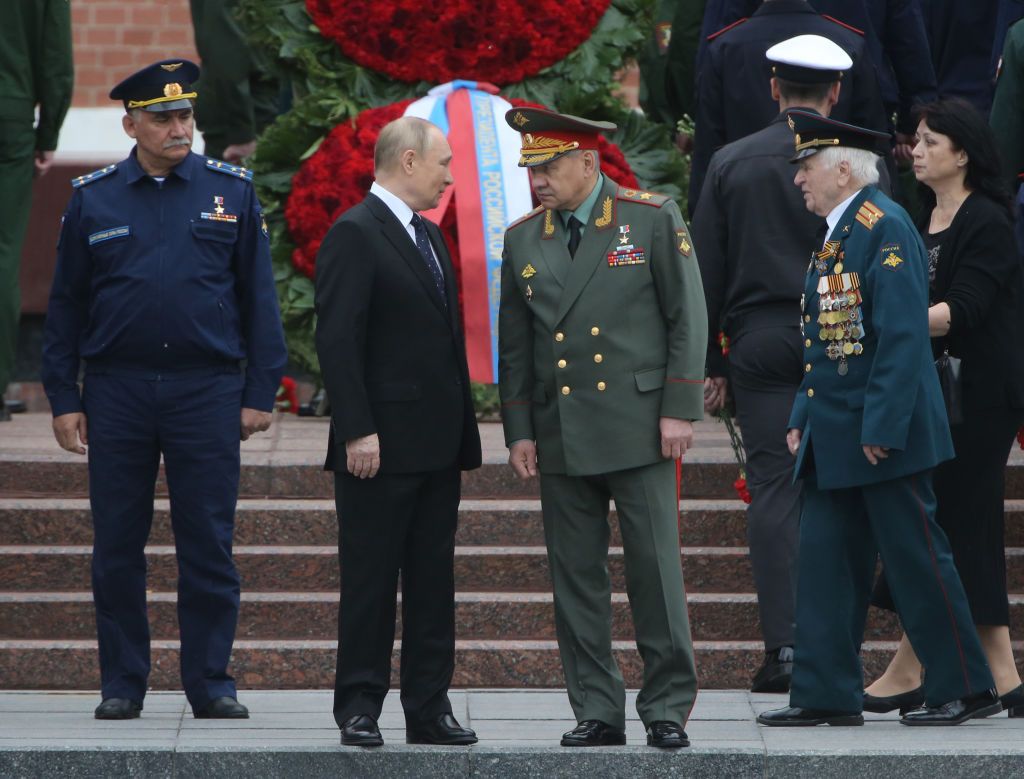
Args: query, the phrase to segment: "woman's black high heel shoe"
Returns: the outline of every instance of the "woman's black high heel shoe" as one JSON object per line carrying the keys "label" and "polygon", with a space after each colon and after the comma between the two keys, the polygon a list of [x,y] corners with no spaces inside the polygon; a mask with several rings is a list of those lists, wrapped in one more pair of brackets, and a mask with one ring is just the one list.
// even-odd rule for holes
{"label": "woman's black high heel shoe", "polygon": [[1000,701],[1009,718],[1024,718],[1024,684],[999,697]]}
{"label": "woman's black high heel shoe", "polygon": [[[863,704],[864,711],[875,713],[887,713],[898,709],[901,716],[924,705],[924,699],[923,686],[910,691],[890,696],[875,696],[865,692]],[[1021,716],[1024,716],[1024,706],[1022,706]],[[1024,698],[1024,691],[1021,696]]]}

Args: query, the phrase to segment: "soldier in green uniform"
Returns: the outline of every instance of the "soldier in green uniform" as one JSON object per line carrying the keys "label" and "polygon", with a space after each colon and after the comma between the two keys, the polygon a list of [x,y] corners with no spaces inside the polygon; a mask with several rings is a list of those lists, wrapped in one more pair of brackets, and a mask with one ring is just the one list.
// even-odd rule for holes
{"label": "soldier in green uniform", "polygon": [[1007,185],[1010,192],[1016,192],[1019,183],[1018,175],[1024,172],[1024,20],[1015,23],[1007,33],[1003,50],[990,118],[990,123],[998,141]]}
{"label": "soldier in green uniform", "polygon": [[936,522],[931,469],[954,454],[928,336],[928,265],[923,243],[908,214],[877,188],[877,151],[890,136],[839,122],[799,108],[788,112],[800,168],[795,177],[809,211],[825,219],[822,250],[814,252],[807,270],[802,306],[805,370],[788,425],[788,441],[803,488],[796,615],[796,639],[789,707],[759,714],[758,723],[771,726],[862,725],[863,681],[859,652],[878,555],[905,629],[925,668],[925,708],[905,713],[900,721],[908,725],[954,725],[1001,710],[945,534]]}
{"label": "soldier in green uniform", "polygon": [[197,87],[196,120],[204,140],[204,154],[235,163],[255,153],[257,137],[264,128],[273,122],[279,112],[280,85],[249,44],[234,16],[238,0],[190,0],[196,45],[203,67],[201,80]]}
{"label": "soldier in green uniform", "polygon": [[[4,22],[0,27],[0,422],[9,419],[9,408],[4,404],[3,395],[13,373],[20,309],[18,278],[20,257],[29,215],[33,175],[43,175],[52,163],[60,128],[71,101],[73,82],[70,7],[67,0],[16,0],[4,6]],[[35,112],[38,107],[39,119],[35,123]]]}
{"label": "soldier in green uniform", "polygon": [[561,739],[564,746],[624,744],[625,687],[611,648],[610,582],[607,565],[609,499],[615,499],[623,540],[628,594],[645,675],[636,705],[652,746],[687,747],[685,726],[697,689],[680,559],[675,464],[692,442],[692,422],[703,416],[703,377],[707,322],[700,276],[693,245],[676,204],[664,196],[622,187],[600,172],[598,133],[616,126],[522,107],[506,113],[506,121],[523,136],[520,164],[531,168],[533,190],[542,205],[509,227],[505,237],[499,321],[499,372],[504,430],[513,469],[524,479],[539,473],[545,535],[553,584],[557,635],[570,701],[579,724]]}

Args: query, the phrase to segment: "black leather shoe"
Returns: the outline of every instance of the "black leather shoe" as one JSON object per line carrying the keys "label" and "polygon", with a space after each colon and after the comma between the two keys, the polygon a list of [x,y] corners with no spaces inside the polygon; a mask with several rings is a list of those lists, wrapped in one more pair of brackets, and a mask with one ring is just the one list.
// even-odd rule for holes
{"label": "black leather shoe", "polygon": [[234,698],[227,695],[213,699],[201,709],[194,712],[194,718],[199,719],[249,719],[248,709]]}
{"label": "black leather shoe", "polygon": [[94,713],[94,718],[102,720],[122,720],[138,718],[142,709],[142,705],[132,700],[124,698],[108,698],[103,700]]}
{"label": "black leather shoe", "polygon": [[785,693],[789,691],[793,664],[793,647],[784,646],[779,648],[766,652],[764,662],[752,681],[751,692],[760,693]]}
{"label": "black leather shoe", "polygon": [[384,742],[377,724],[373,718],[367,715],[353,715],[341,725],[341,741],[342,745],[369,747],[382,746]]}
{"label": "black leather shoe", "polygon": [[875,696],[865,692],[863,706],[864,711],[875,713],[887,713],[898,709],[901,716],[906,714],[923,706],[924,702],[923,686],[910,691],[890,696]]}
{"label": "black leather shoe", "polygon": [[958,725],[971,719],[987,717],[998,713],[1003,709],[994,688],[981,693],[955,700],[937,707],[926,707],[904,715],[900,720],[902,724],[917,726],[947,726]]}
{"label": "black leather shoe", "polygon": [[451,713],[446,712],[429,721],[414,724],[407,723],[406,736],[406,744],[469,745],[477,743],[478,739],[474,731],[470,729],[462,727]]}
{"label": "black leather shoe", "polygon": [[1004,710],[1007,710],[1009,718],[1024,718],[1024,684],[1023,684],[1000,697],[1000,702]]}
{"label": "black leather shoe", "polygon": [[574,729],[563,734],[561,741],[561,746],[572,747],[591,747],[617,745],[626,745],[626,737],[624,731],[613,727],[599,720],[587,720],[582,722]]}
{"label": "black leather shoe", "polygon": [[860,726],[864,724],[863,716],[858,713],[854,713],[798,708],[800,707],[788,707],[764,712],[757,717],[757,723],[768,726],[813,726],[826,724],[833,726]]}
{"label": "black leather shoe", "polygon": [[661,748],[680,748],[690,746],[690,742],[685,732],[681,726],[673,722],[667,721],[655,721],[647,728],[647,745]]}

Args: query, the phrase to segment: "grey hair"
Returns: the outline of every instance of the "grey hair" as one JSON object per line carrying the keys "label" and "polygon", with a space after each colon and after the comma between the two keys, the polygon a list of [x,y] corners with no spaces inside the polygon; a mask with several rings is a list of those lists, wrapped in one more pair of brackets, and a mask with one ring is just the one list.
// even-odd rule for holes
{"label": "grey hair", "polygon": [[875,185],[879,180],[878,155],[868,150],[850,147],[827,147],[817,153],[821,166],[828,168],[837,168],[842,161],[846,161],[850,167],[850,175],[860,186]]}
{"label": "grey hair", "polygon": [[436,125],[422,118],[405,116],[389,122],[380,132],[374,148],[374,163],[375,173],[388,171],[394,169],[405,151],[412,150],[419,156],[424,155],[427,149],[431,129],[436,129]]}

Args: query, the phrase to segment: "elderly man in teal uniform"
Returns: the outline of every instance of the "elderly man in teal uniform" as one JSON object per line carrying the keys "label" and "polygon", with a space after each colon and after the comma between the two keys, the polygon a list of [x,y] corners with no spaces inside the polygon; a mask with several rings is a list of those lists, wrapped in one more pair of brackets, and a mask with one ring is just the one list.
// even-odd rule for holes
{"label": "elderly man in teal uniform", "polygon": [[799,169],[795,178],[809,211],[827,219],[824,246],[812,255],[806,278],[801,325],[804,332],[805,374],[789,422],[788,440],[804,490],[796,613],[796,645],[789,707],[760,714],[761,725],[862,725],[863,683],[859,653],[877,557],[881,556],[906,631],[925,666],[925,708],[902,715],[906,725],[953,725],[1001,711],[944,532],[935,523],[931,469],[954,454],[928,338],[928,279],[925,249],[908,214],[873,185],[877,179],[876,152],[889,136],[826,118],[812,111],[789,111]]}

